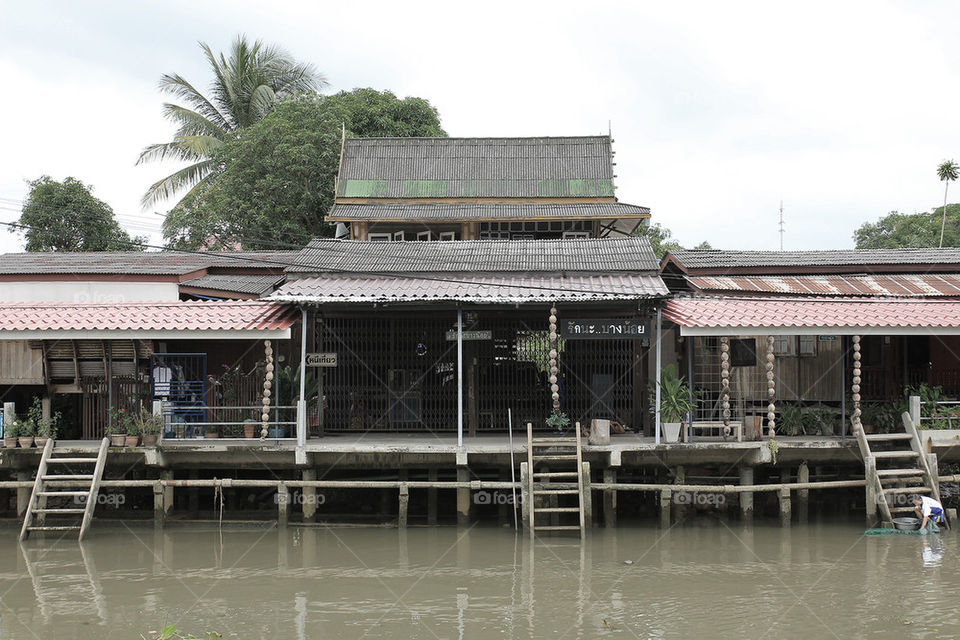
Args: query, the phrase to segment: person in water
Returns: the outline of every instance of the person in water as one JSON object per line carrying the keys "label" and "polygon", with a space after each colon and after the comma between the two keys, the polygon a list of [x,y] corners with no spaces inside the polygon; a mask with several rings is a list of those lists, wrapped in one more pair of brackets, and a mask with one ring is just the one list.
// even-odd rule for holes
{"label": "person in water", "polygon": [[922,518],[922,523],[920,528],[922,532],[939,532],[938,525],[945,524],[945,518],[943,508],[940,502],[929,497],[914,494],[911,498],[913,504],[918,518]]}

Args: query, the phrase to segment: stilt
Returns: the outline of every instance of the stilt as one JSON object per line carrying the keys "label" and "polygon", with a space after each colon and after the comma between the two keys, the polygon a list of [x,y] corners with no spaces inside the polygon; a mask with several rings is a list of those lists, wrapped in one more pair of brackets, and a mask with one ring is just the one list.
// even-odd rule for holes
{"label": "stilt", "polygon": [[[277,493],[278,515],[278,526],[282,528],[287,527],[289,516],[289,503],[290,501],[289,490],[285,484],[280,484]],[[280,545],[285,546],[285,542],[281,541]]]}
{"label": "stilt", "polygon": [[[687,510],[686,501],[673,501],[671,495],[672,509],[672,521],[682,521],[687,515]],[[685,468],[681,465],[676,467],[674,474],[674,484],[680,485],[685,484]]]}
{"label": "stilt", "polygon": [[[17,488],[17,517],[22,519],[25,515],[30,501],[31,493],[31,487],[25,486],[21,486]],[[30,472],[21,470],[16,473],[18,482],[28,482],[32,480]]]}
{"label": "stilt", "polygon": [[[742,520],[745,522],[752,522],[754,509],[754,493],[745,491],[739,493],[739,500]],[[754,485],[754,468],[747,466],[741,466],[739,470],[741,485]]]}
{"label": "stilt", "polygon": [[582,462],[583,506],[585,520],[584,524],[586,529],[590,529],[593,524],[592,494],[590,464],[589,462]]}
{"label": "stilt", "polygon": [[[163,492],[164,526],[166,521],[172,513],[174,505],[174,488],[171,486],[165,486]],[[174,470],[166,469],[160,472],[161,479],[168,480],[174,480]]]}
{"label": "stilt", "polygon": [[406,529],[408,520],[409,490],[408,485],[402,484],[399,489],[398,523],[398,527],[401,529]]}
{"label": "stilt", "polygon": [[[438,493],[436,488],[431,488],[427,490],[427,519],[428,525],[437,525],[437,518]],[[438,477],[438,473],[436,468],[432,468],[428,470],[428,480],[431,482],[436,482]]]}
{"label": "stilt", "polygon": [[[808,521],[809,501],[809,489],[802,489],[798,491],[798,522],[805,525]],[[809,467],[805,461],[798,467],[797,476],[798,483],[804,483],[809,482]]]}
{"label": "stilt", "polygon": [[[603,500],[604,526],[607,528],[615,528],[617,525],[617,491],[603,491]],[[606,468],[603,473],[604,479],[604,484],[612,484],[617,482],[617,472],[616,468]]]}
{"label": "stilt", "polygon": [[792,518],[791,503],[791,493],[789,488],[785,487],[779,490],[780,516],[780,522],[782,527],[790,527]]}
{"label": "stilt", "polygon": [[165,525],[166,513],[164,505],[164,487],[161,481],[158,480],[153,486],[154,504],[154,525],[155,529],[163,529],[164,525]]}
{"label": "stilt", "polygon": [[869,455],[864,461],[866,482],[865,491],[865,510],[866,524],[867,528],[876,526],[878,519],[878,499],[875,480],[876,472],[876,459]]}
{"label": "stilt", "polygon": [[533,498],[530,492],[530,480],[528,462],[520,462],[520,485],[521,511],[522,525],[524,529],[529,529],[530,525],[528,515],[528,506]]}
{"label": "stilt", "polygon": [[[470,519],[470,505],[471,493],[469,488],[457,488],[457,520],[458,526],[464,526],[469,525]],[[463,483],[469,482],[470,478],[469,469],[461,466],[457,468],[457,481]]]}
{"label": "stilt", "polygon": [[666,529],[670,528],[671,524],[671,508],[673,500],[672,497],[672,489],[661,489],[660,498],[660,524],[661,528]]}
{"label": "stilt", "polygon": [[[310,523],[315,522],[316,518],[317,504],[317,492],[316,487],[304,486],[301,489],[303,522]],[[316,469],[304,469],[302,473],[302,479],[305,481],[312,481],[316,480]]]}

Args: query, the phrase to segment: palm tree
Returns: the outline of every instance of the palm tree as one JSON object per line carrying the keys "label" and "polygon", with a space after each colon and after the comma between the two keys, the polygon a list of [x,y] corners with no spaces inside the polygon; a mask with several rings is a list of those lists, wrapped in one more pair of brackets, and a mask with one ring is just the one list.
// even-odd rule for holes
{"label": "palm tree", "polygon": [[946,219],[947,215],[947,195],[949,183],[958,179],[958,174],[960,174],[960,167],[952,160],[942,162],[938,167],[937,172],[940,180],[945,182],[945,190],[940,242],[939,247],[942,248],[943,244]]}
{"label": "palm tree", "polygon": [[218,56],[203,42],[199,43],[214,75],[208,98],[179,74],[164,74],[160,80],[159,88],[187,105],[164,103],[163,109],[164,116],[179,126],[171,142],[149,145],[140,155],[136,163],[171,158],[192,163],[188,166],[153,184],[141,200],[145,209],[185,189],[194,190],[207,182],[216,169],[211,155],[234,133],[263,119],[280,99],[293,93],[317,90],[327,85],[326,78],[311,65],[296,62],[281,48],[263,45],[259,40],[251,45],[242,34],[233,41],[228,58],[222,53]]}

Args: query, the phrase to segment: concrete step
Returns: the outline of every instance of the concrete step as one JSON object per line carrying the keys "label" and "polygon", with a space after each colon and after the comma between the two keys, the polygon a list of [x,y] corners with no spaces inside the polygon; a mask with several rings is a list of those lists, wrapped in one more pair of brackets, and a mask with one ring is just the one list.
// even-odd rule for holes
{"label": "concrete step", "polygon": [[877,470],[877,474],[882,478],[887,477],[903,477],[920,476],[924,475],[924,471],[920,469],[884,469],[880,470]]}
{"label": "concrete step", "polygon": [[900,494],[923,493],[931,493],[931,488],[924,486],[916,486],[912,487],[904,487],[884,488],[882,492],[889,494]]}
{"label": "concrete step", "polygon": [[884,451],[871,453],[873,456],[878,459],[907,458],[919,458],[919,453],[913,450],[899,450],[897,451]]}
{"label": "concrete step", "polygon": [[888,433],[884,434],[870,434],[866,435],[867,442],[882,441],[912,440],[912,435],[905,433]]}
{"label": "concrete step", "polygon": [[911,507],[894,507],[889,509],[891,513],[914,513],[915,509]]}

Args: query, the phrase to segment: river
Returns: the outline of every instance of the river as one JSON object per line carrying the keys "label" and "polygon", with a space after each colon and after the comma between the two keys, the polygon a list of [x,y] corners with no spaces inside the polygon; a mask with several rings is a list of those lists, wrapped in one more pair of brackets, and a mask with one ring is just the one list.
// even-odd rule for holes
{"label": "river", "polygon": [[164,624],[175,623],[182,633],[218,632],[227,638],[261,639],[510,638],[757,638],[812,639],[823,638],[943,638],[960,636],[960,578],[957,536],[862,536],[860,524],[813,524],[785,529],[758,524],[751,528],[719,522],[687,523],[668,530],[636,527],[594,530],[584,545],[563,537],[532,542],[525,536],[491,526],[414,528],[404,531],[386,528],[261,527],[171,526],[164,531],[98,522],[82,547],[73,539],[33,539],[20,546],[12,529],[0,530],[0,639],[149,638]]}

